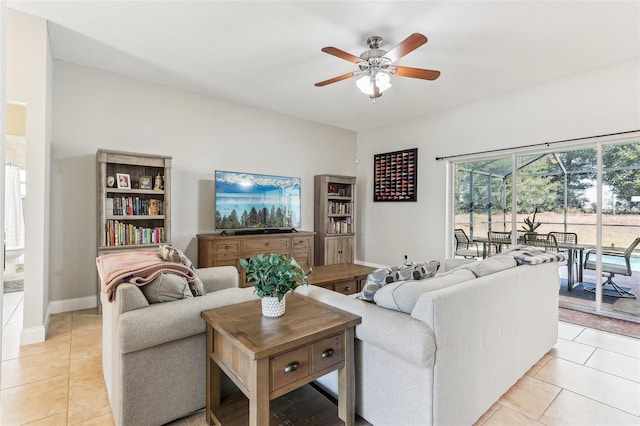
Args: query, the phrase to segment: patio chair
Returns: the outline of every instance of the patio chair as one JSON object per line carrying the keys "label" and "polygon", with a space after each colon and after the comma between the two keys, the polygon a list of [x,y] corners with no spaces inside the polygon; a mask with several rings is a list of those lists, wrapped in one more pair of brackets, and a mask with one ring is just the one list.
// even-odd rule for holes
{"label": "patio chair", "polygon": [[488,231],[488,251],[487,256],[494,255],[501,252],[503,248],[508,248],[511,244],[511,231],[504,232],[500,231]]}
{"label": "patio chair", "polygon": [[525,244],[525,236],[528,231],[522,230],[516,230],[517,238],[517,244]]}
{"label": "patio chair", "polygon": [[548,234],[542,234],[527,232],[524,237],[525,244],[539,248],[546,252],[553,252],[558,253],[559,251],[558,244],[555,236]]}
{"label": "patio chair", "polygon": [[475,242],[471,242],[467,235],[463,229],[455,229],[454,232],[456,241],[456,245],[455,256],[462,256],[465,258],[470,258],[485,257],[484,246],[479,244]]}
{"label": "patio chair", "polygon": [[[604,291],[604,285],[608,285],[612,287],[614,294],[606,294],[613,297],[630,298],[637,298],[634,294],[623,289],[612,280],[615,274],[627,276],[631,276],[632,272],[630,264],[630,258],[633,251],[640,242],[640,238],[636,238],[623,252],[608,250],[603,250],[602,272],[609,274],[606,281],[602,285]],[[590,250],[586,253],[584,265],[584,269],[596,270],[596,250]],[[584,291],[595,293],[595,287],[585,287]],[[605,261],[605,257],[610,258],[610,261]]]}
{"label": "patio chair", "polygon": [[[564,254],[567,264],[567,268],[573,268],[574,264],[576,265],[576,274],[578,271],[578,261],[577,256],[573,255],[576,254],[570,252],[574,249],[568,248],[563,248],[562,244],[578,244],[578,237],[576,233],[566,232],[553,231],[548,233],[555,237],[558,244],[560,253]],[[573,264],[569,266],[569,259],[572,259]]]}

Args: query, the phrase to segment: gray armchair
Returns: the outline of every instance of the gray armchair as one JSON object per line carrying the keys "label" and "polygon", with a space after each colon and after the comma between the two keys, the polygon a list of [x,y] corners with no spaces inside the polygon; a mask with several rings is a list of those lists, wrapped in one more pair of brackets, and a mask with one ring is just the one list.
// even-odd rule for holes
{"label": "gray armchair", "polygon": [[[602,273],[608,273],[607,279],[602,285],[604,290],[604,286],[608,285],[612,287],[614,293],[610,296],[625,298],[637,298],[634,294],[623,289],[612,280],[615,274],[627,276],[631,276],[632,272],[630,264],[630,258],[633,251],[640,242],[640,238],[636,238],[624,252],[607,250],[603,250]],[[596,250],[590,250],[586,253],[584,265],[584,269],[596,270]],[[585,287],[584,290],[590,292],[595,292],[595,287]],[[616,258],[621,261],[616,263]],[[610,258],[608,262],[606,258]]]}

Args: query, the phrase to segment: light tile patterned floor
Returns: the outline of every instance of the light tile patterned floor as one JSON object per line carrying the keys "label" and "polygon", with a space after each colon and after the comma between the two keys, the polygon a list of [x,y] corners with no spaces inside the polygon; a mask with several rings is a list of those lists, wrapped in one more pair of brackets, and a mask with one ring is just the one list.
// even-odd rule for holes
{"label": "light tile patterned floor", "polygon": [[[559,322],[559,343],[546,355],[497,402],[486,412],[476,424],[485,426],[508,425],[629,425],[640,426],[640,340],[566,323]],[[13,312],[3,320],[3,332],[2,379],[0,395],[0,422],[3,426],[22,425],[109,425],[113,424],[101,370],[101,318],[93,309],[53,315],[50,320],[49,337],[44,343],[19,347],[19,330],[21,326],[21,297],[5,295],[4,310]],[[172,425],[190,426],[206,424],[203,412],[176,422]],[[368,425],[361,419],[357,425]]]}

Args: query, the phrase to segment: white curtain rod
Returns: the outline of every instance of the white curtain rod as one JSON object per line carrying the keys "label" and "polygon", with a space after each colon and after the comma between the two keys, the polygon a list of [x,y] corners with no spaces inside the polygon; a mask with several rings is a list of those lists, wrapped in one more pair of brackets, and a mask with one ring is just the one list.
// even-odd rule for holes
{"label": "white curtain rod", "polygon": [[568,144],[572,142],[577,142],[586,141],[592,139],[607,137],[628,135],[634,133],[640,133],[640,130],[631,130],[627,131],[583,137],[547,142],[538,143],[515,147],[507,148],[501,148],[490,150],[480,151],[471,153],[450,155],[448,156],[435,157],[435,160],[445,160],[457,158],[470,157],[486,154],[493,154],[503,152],[515,153],[515,152],[531,150],[532,148],[549,147],[556,144]]}

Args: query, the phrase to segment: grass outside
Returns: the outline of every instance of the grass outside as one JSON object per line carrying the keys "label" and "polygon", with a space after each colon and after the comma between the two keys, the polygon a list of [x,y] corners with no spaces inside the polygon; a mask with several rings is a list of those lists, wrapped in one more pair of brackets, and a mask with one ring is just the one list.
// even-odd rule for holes
{"label": "grass outside", "polygon": [[[603,218],[603,248],[625,248],[631,244],[635,238],[640,237],[640,214],[621,214],[617,215],[605,214]],[[585,244],[596,244],[596,214],[578,213],[569,213],[567,217],[567,225],[566,232],[575,232],[578,236],[578,242]],[[553,231],[564,232],[564,217],[563,213],[543,212],[536,214],[536,222],[541,222],[541,226],[535,231],[539,233],[547,233]],[[486,237],[488,229],[488,214],[474,214],[474,236]],[[506,230],[503,226],[503,214],[492,214],[492,230],[496,231],[511,230],[510,213],[506,217]],[[456,214],[455,219],[455,228],[462,228],[469,236],[469,214]],[[526,217],[532,218],[532,214],[517,214],[518,229],[522,229]]]}

